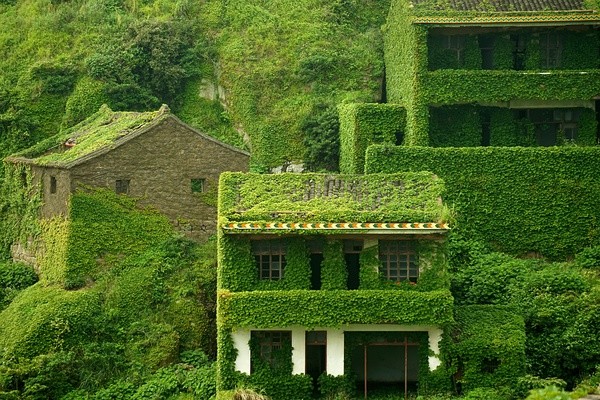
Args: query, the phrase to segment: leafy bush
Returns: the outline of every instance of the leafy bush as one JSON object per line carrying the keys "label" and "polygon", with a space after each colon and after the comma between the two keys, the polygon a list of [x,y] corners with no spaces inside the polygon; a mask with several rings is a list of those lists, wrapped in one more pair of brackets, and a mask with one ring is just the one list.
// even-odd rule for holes
{"label": "leafy bush", "polygon": [[301,129],[304,135],[304,141],[305,151],[303,160],[305,169],[309,171],[317,171],[321,170],[336,171],[339,169],[339,153],[340,149],[339,134],[339,122],[337,110],[334,106],[318,105],[309,116],[305,117],[301,125]]}
{"label": "leafy bush", "polygon": [[593,246],[585,249],[576,255],[575,261],[576,265],[583,268],[600,270],[600,246]]}

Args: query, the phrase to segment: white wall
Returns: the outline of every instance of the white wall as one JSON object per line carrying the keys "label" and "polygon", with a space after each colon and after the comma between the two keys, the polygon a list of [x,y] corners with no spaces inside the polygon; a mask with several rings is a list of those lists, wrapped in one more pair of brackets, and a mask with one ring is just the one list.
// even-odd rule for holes
{"label": "white wall", "polygon": [[[381,324],[377,325],[346,325],[342,329],[326,328],[317,328],[313,329],[327,331],[327,373],[334,376],[344,375],[344,332],[374,331],[401,332],[428,332],[429,348],[434,354],[429,356],[429,370],[435,370],[441,363],[439,357],[439,343],[441,339],[442,331],[439,327],[424,325],[390,325]],[[269,330],[292,330],[292,352],[293,374],[301,374],[305,372],[305,328],[297,326],[277,328]],[[237,330],[232,333],[233,342],[238,352],[235,365],[237,371],[250,374],[250,350],[249,346],[250,334],[253,329],[244,330]]]}

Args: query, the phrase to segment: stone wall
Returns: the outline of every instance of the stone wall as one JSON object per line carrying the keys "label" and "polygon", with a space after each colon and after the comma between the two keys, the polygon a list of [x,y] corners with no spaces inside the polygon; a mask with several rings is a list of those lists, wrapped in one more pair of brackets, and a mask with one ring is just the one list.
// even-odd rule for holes
{"label": "stone wall", "polygon": [[[75,190],[79,184],[103,187],[115,190],[116,180],[129,180],[128,195],[142,199],[140,204],[154,207],[170,218],[173,224],[190,238],[201,240],[216,232],[216,203],[219,174],[224,171],[248,171],[249,154],[201,134],[184,124],[173,116],[169,116],[142,134],[113,150],[76,166],[71,169],[71,190]],[[204,179],[203,192],[192,193],[192,179]]]}

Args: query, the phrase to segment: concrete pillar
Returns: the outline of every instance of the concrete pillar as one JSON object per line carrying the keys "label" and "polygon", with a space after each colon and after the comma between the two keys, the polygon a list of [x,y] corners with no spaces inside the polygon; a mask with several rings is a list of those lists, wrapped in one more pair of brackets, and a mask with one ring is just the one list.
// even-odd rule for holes
{"label": "concrete pillar", "polygon": [[249,343],[251,335],[249,330],[241,330],[232,332],[232,337],[234,345],[238,352],[236,360],[235,365],[236,370],[240,372],[250,374],[251,368],[251,355]]}
{"label": "concrete pillar", "polygon": [[305,354],[306,344],[306,330],[300,327],[292,328],[291,336],[292,344],[292,359],[293,367],[292,374],[305,374],[305,364],[306,358]]}
{"label": "concrete pillar", "polygon": [[442,330],[438,328],[430,328],[428,331],[429,349],[434,353],[428,357],[429,367],[430,371],[434,370],[441,364],[441,360],[439,358],[439,344],[441,340],[442,336]]}
{"label": "concrete pillar", "polygon": [[327,329],[327,374],[335,376],[339,376],[344,374],[344,331],[337,329]]}

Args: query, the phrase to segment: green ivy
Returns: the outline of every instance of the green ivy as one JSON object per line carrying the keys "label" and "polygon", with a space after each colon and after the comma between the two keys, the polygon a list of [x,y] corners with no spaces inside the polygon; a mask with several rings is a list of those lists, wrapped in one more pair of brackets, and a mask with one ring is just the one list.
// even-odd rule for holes
{"label": "green ivy", "polygon": [[274,175],[231,173],[221,173],[219,200],[219,222],[233,221],[324,222],[388,222],[392,221],[413,222],[437,222],[448,221],[451,213],[439,202],[444,186],[441,180],[426,172],[417,172],[394,174],[350,175],[301,174],[278,174]]}
{"label": "green ivy", "polygon": [[322,263],[321,272],[321,290],[342,290],[347,289],[347,283],[348,275],[343,250],[343,241],[331,239],[324,243],[323,256],[324,258]]}
{"label": "green ivy", "polygon": [[475,239],[480,238],[498,250],[514,254],[538,253],[551,258],[565,258],[573,255],[584,248],[600,241],[600,219],[596,199],[599,189],[597,177],[600,172],[599,149],[590,147],[507,148],[415,148],[372,146],[367,150],[366,165],[367,172],[432,171],[446,182],[447,190],[444,199],[457,213],[456,229]]}
{"label": "green ivy", "polygon": [[406,113],[403,107],[393,104],[350,103],[338,105],[340,121],[340,172],[345,173],[362,173],[364,169],[364,155],[368,144],[402,144],[402,138],[406,121]]}
{"label": "green ivy", "polygon": [[443,325],[452,321],[453,299],[448,290],[440,290],[425,292],[409,291],[363,290],[352,291],[344,290],[318,291],[259,291],[235,293],[223,290],[218,293],[219,301],[219,319],[224,328],[233,327],[273,328],[299,325],[307,327],[338,326],[346,324],[373,324],[378,323]]}

